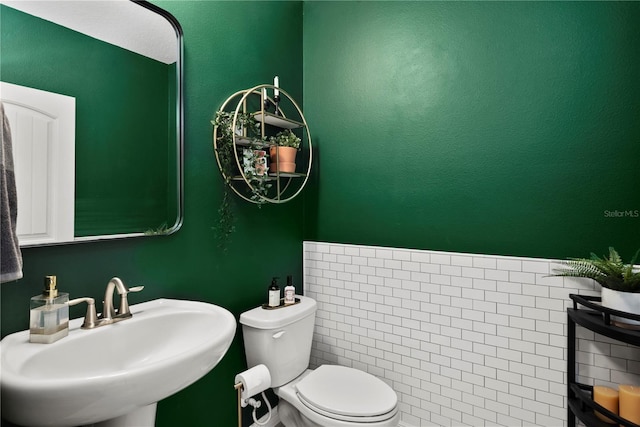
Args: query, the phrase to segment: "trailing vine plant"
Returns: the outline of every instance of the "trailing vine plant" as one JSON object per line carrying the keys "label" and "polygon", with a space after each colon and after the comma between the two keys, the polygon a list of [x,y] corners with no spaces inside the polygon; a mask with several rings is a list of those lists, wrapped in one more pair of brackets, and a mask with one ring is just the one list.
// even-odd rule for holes
{"label": "trailing vine plant", "polygon": [[233,129],[234,112],[218,111],[212,123],[217,130],[216,150],[223,175],[225,185],[221,204],[218,210],[219,220],[215,229],[218,236],[219,246],[226,250],[227,245],[235,229],[232,204],[232,192],[231,188],[233,176],[238,174],[234,141],[234,134],[241,135],[244,129],[250,142],[248,148],[243,149],[242,164],[244,175],[250,184],[247,188],[248,197],[260,207],[266,201],[265,197],[272,186],[268,179],[268,169],[265,162],[264,167],[256,167],[256,162],[259,157],[256,152],[265,148],[265,141],[261,136],[261,126],[250,113],[238,112],[236,120],[236,129]]}

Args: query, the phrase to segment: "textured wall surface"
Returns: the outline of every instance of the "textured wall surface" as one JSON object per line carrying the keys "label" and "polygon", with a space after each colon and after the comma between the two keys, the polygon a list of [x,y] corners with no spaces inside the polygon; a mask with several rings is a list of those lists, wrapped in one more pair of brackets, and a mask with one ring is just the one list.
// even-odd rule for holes
{"label": "textured wall surface", "polygon": [[[221,305],[236,315],[265,301],[271,277],[292,274],[301,293],[302,211],[301,197],[285,205],[258,207],[238,200],[234,207],[236,231],[225,251],[218,247],[215,230],[223,185],[213,152],[211,119],[224,100],[236,91],[272,81],[274,75],[279,75],[281,86],[302,104],[302,4],[297,2],[154,1],[174,15],[181,24],[184,32],[185,65],[185,218],[183,226],[175,235],[28,249],[23,250],[24,279],[0,286],[2,336],[28,327],[29,298],[41,292],[44,275],[57,274],[59,288],[74,297],[89,296],[96,298],[99,311],[105,287],[110,277],[119,276],[128,285],[145,285],[144,291],[129,296],[132,303],[163,297],[199,300]],[[233,385],[235,374],[246,370],[246,365],[241,337],[239,332],[227,355],[213,371],[183,391],[158,404],[157,426],[237,426],[236,395]],[[72,307],[71,317],[83,317],[84,308]],[[265,31],[265,23],[269,25],[270,31]]]}
{"label": "textured wall surface", "polygon": [[319,153],[315,199],[309,196],[305,238],[309,240],[493,254],[561,258],[605,252],[611,244],[631,258],[640,240],[640,54],[640,2],[348,2],[304,2],[304,56],[305,110]]}
{"label": "textured wall surface", "polygon": [[[398,394],[405,426],[481,426],[485,425],[559,427],[566,425],[567,308],[570,304],[569,293],[598,294],[597,285],[579,279],[547,277],[555,265],[553,260],[312,242],[304,242],[305,293],[318,301],[312,357],[314,365],[329,363],[358,368],[384,379]],[[579,380],[584,383],[614,386],[621,383],[640,384],[640,350],[577,327],[577,357]]]}
{"label": "textured wall surface", "polygon": [[[2,335],[25,328],[29,298],[40,291],[44,274],[58,274],[60,287],[75,296],[100,296],[109,277],[120,275],[128,283],[147,284],[143,294],[132,295],[132,302],[159,297],[190,298],[224,305],[236,315],[263,302],[270,277],[293,272],[299,285],[304,224],[307,240],[552,258],[586,255],[614,244],[627,258],[636,248],[640,236],[639,218],[606,216],[605,211],[632,212],[640,208],[640,2],[299,2],[154,1],[178,17],[185,31],[185,225],[175,236],[25,250],[25,279],[2,286]],[[301,197],[282,207],[237,206],[237,232],[225,254],[217,246],[212,228],[215,225],[222,189],[211,146],[211,119],[222,101],[236,90],[271,81],[277,73],[284,88],[302,102],[317,152],[313,179]],[[527,362],[536,353],[473,341],[474,332],[497,338],[497,333],[473,330],[473,318],[460,345],[510,350],[527,361],[500,359],[514,367],[524,365],[511,379],[501,379],[499,396],[521,389],[506,408],[489,387],[492,371],[473,373],[475,361],[445,355],[461,377],[452,379],[449,396],[438,393],[428,370],[425,391],[412,398],[412,387],[418,387],[406,372],[416,362],[402,340],[419,339],[394,334],[393,325],[381,331],[390,336],[370,357],[362,345],[369,345],[366,334],[353,333],[340,343],[362,353],[364,363],[390,372],[397,367],[408,382],[403,385],[395,375],[407,421],[442,416],[443,425],[459,418],[553,421],[561,418],[558,401],[541,403],[541,408],[524,407],[537,368],[555,379],[542,378],[554,398],[561,395],[559,332],[543,332],[549,343],[528,342],[527,346],[554,350],[539,362]],[[235,424],[235,394],[230,387],[237,372],[245,369],[242,341],[236,339],[227,356],[213,372],[183,392],[159,404],[158,426]],[[393,316],[407,298],[371,289],[381,277],[347,301],[338,283],[320,284],[333,302],[321,301],[327,317],[355,310],[347,304],[371,297],[380,315]],[[524,293],[537,290],[514,278],[522,293],[478,289],[497,298],[554,299]],[[563,324],[559,302],[541,310]],[[530,318],[514,330],[538,332],[531,325],[551,321]],[[429,301],[414,314],[431,318]],[[371,362],[380,352],[390,352],[391,361]],[[459,288],[461,305],[476,293]],[[602,353],[618,351],[614,344],[602,344]],[[477,300],[478,310],[498,301]],[[486,379],[484,387],[473,383],[476,374]],[[525,305],[512,302],[524,320]],[[366,321],[355,332],[374,331]],[[409,289],[425,298],[433,292]],[[433,274],[461,281],[455,274]],[[350,270],[325,273],[341,277]]]}

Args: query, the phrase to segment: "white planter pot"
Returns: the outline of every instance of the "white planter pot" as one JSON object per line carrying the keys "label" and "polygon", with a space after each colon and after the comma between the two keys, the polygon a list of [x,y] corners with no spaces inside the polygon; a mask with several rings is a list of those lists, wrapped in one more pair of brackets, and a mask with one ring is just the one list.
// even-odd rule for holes
{"label": "white planter pot", "polygon": [[[622,292],[603,287],[601,292],[602,306],[613,309],[629,313],[640,314],[640,293]],[[637,321],[612,315],[611,318],[612,322],[621,327],[632,327],[635,329],[640,329],[640,321]]]}

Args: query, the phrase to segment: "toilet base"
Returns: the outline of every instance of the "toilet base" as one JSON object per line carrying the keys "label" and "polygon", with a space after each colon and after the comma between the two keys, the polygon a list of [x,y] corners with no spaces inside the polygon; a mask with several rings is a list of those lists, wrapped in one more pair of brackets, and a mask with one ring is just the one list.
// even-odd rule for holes
{"label": "toilet base", "polygon": [[322,426],[310,420],[299,412],[295,407],[286,401],[281,399],[278,404],[278,411],[280,418],[281,423],[286,427],[325,427],[327,426]]}

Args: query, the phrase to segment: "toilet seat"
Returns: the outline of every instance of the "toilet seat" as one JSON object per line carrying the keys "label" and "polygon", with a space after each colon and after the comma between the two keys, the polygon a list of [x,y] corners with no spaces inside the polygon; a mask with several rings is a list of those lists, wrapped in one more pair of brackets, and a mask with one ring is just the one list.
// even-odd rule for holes
{"label": "toilet seat", "polygon": [[384,421],[393,417],[398,411],[396,393],[383,381],[372,375],[356,369],[334,365],[322,365],[316,369],[296,384],[297,396],[304,405],[315,412],[327,417],[342,421],[368,423]]}

